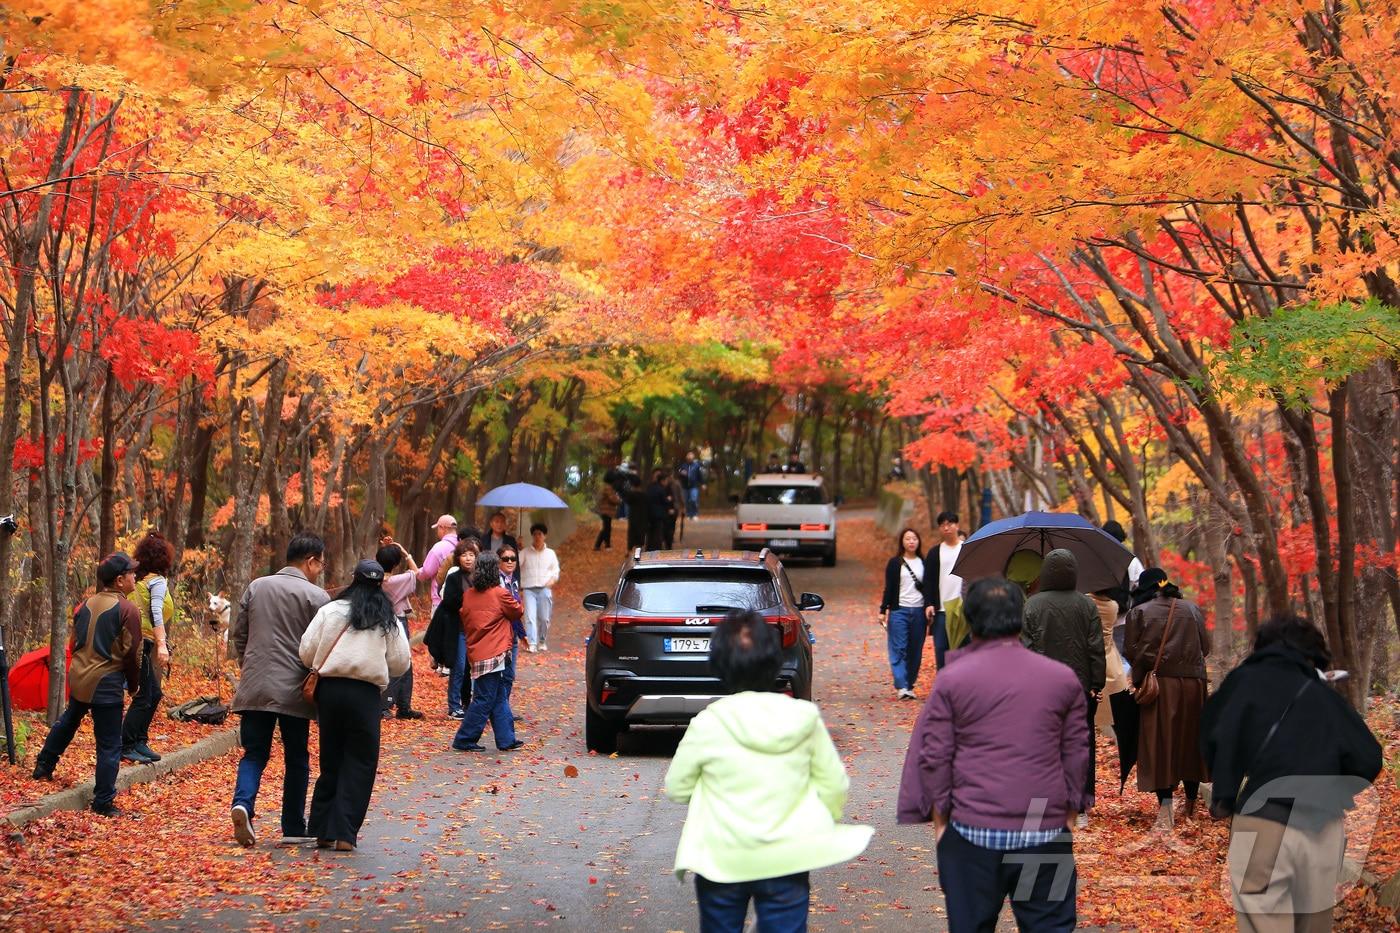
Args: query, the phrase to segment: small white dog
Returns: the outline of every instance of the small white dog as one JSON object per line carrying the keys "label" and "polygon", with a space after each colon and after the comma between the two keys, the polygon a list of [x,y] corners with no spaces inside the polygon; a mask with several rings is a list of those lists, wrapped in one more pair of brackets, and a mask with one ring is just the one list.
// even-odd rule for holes
{"label": "small white dog", "polygon": [[231,603],[221,595],[209,593],[208,598],[208,624],[219,636],[221,647],[226,649],[231,617]]}

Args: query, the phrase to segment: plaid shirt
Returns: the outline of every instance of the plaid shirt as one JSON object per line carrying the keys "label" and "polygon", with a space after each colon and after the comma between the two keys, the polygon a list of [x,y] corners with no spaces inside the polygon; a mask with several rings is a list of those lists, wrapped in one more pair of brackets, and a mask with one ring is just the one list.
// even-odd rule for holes
{"label": "plaid shirt", "polygon": [[1061,828],[1046,830],[1009,830],[974,827],[952,820],[950,825],[965,839],[971,843],[982,848],[998,851],[1009,851],[1047,844],[1068,831]]}
{"label": "plaid shirt", "polygon": [[506,660],[511,652],[507,651],[497,656],[470,663],[469,668],[469,674],[471,681],[490,673],[505,670]]}

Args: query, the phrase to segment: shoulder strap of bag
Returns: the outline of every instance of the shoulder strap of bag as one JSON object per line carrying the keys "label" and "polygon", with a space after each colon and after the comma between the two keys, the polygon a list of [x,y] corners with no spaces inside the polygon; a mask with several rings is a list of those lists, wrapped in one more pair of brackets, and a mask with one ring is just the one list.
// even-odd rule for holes
{"label": "shoulder strap of bag", "polygon": [[1169,633],[1173,618],[1174,613],[1178,600],[1173,599],[1169,608],[1169,612],[1152,670],[1152,673],[1155,674],[1161,662],[1164,651],[1165,642]]}
{"label": "shoulder strap of bag", "polygon": [[1313,681],[1310,677],[1305,681],[1286,706],[1283,711],[1267,732],[1260,745],[1251,757],[1250,765],[1244,773],[1246,777],[1252,772],[1260,757],[1273,739],[1285,718]]}
{"label": "shoulder strap of bag", "polygon": [[348,619],[346,625],[333,641],[330,648],[315,669],[315,672],[319,675],[320,670],[329,659],[339,641],[346,633],[350,627]]}
{"label": "shoulder strap of bag", "polygon": [[923,584],[922,578],[915,574],[915,573],[905,558],[901,558],[901,561],[904,567],[909,573],[916,585],[916,588],[921,588]]}

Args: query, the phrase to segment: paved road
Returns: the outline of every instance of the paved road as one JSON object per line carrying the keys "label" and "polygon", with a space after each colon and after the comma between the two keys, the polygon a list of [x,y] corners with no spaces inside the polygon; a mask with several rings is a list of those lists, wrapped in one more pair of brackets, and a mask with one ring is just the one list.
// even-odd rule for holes
{"label": "paved road", "polygon": [[[357,854],[346,856],[291,850],[277,859],[334,875],[329,902],[303,913],[270,917],[251,902],[247,911],[201,910],[197,903],[166,929],[214,924],[236,928],[315,925],[322,929],[529,929],[692,931],[698,928],[692,885],[677,881],[670,869],[685,810],[661,794],[663,775],[680,734],[677,730],[649,730],[623,736],[619,756],[586,755],[582,739],[582,640],[590,621],[574,599],[558,608],[554,652],[523,658],[517,707],[530,750],[512,755],[465,755],[446,748],[451,723],[430,720],[410,739],[387,740],[374,802]],[[934,930],[944,928],[928,828],[895,826],[893,799],[916,703],[894,701],[871,608],[878,599],[878,556],[849,545],[857,528],[872,529],[868,521],[846,516],[842,563],[832,570],[802,563],[789,568],[795,588],[824,594],[828,609],[813,617],[817,656],[816,696],[852,777],[849,820],[876,825],[875,841],[860,860],[813,874],[812,929]],[[727,546],[727,523],[709,518],[688,528],[686,546]],[[610,589],[618,561],[597,559],[587,588]],[[440,680],[419,684],[419,696],[435,697]]]}

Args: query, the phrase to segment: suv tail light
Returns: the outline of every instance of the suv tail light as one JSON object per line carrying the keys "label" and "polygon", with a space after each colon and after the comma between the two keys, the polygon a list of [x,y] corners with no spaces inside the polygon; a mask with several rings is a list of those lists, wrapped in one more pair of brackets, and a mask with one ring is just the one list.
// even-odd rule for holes
{"label": "suv tail light", "polygon": [[741,523],[740,528],[743,531],[756,531],[760,532],[765,531],[769,528],[766,523],[758,522],[750,522],[746,523]]}
{"label": "suv tail light", "polygon": [[829,525],[824,523],[803,523],[799,526],[801,531],[808,532],[824,532],[829,530]]}
{"label": "suv tail light", "polygon": [[598,618],[598,638],[601,644],[609,648],[614,647],[614,629],[616,625],[629,623],[629,618],[612,615],[605,615]]}
{"label": "suv tail light", "polygon": [[797,617],[783,616],[770,619],[770,622],[778,626],[780,630],[782,647],[789,648],[796,644],[800,623]]}

